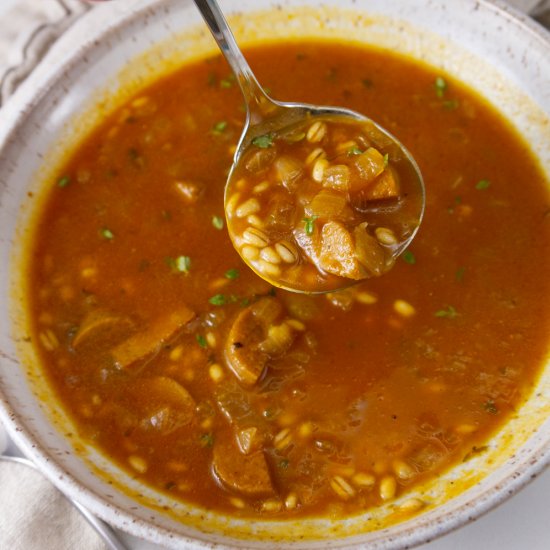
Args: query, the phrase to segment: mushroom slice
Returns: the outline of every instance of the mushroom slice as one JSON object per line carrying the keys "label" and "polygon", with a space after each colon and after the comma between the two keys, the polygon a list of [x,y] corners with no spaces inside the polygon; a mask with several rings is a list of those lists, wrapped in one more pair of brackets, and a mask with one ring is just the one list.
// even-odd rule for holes
{"label": "mushroom slice", "polygon": [[98,308],[87,313],[83,319],[72,341],[72,347],[75,349],[83,348],[100,343],[109,345],[113,345],[129,335],[134,327],[134,323],[129,317],[116,314],[104,309]]}
{"label": "mushroom slice", "polygon": [[147,329],[135,334],[112,349],[111,354],[114,360],[115,364],[118,368],[128,368],[140,360],[157,353],[165,342],[169,341],[181,328],[194,318],[195,313],[184,305],[177,310],[152,321]]}
{"label": "mushroom slice", "polygon": [[259,451],[243,456],[234,440],[215,440],[213,451],[213,460],[212,465],[214,474],[221,484],[234,491],[246,496],[260,498],[275,494],[267,462],[263,451]]}
{"label": "mushroom slice", "polygon": [[278,301],[272,298],[262,298],[239,313],[235,319],[228,335],[225,346],[225,356],[228,366],[235,375],[240,383],[247,387],[253,386],[261,376],[270,357],[268,353],[261,348],[261,344],[267,337],[269,328],[282,313],[282,306]]}
{"label": "mushroom slice", "polygon": [[163,376],[142,379],[134,388],[132,393],[136,398],[142,418],[140,426],[145,429],[157,431],[164,435],[168,434],[181,427],[190,425],[196,417],[196,405],[195,401],[188,391],[180,384],[171,378]]}

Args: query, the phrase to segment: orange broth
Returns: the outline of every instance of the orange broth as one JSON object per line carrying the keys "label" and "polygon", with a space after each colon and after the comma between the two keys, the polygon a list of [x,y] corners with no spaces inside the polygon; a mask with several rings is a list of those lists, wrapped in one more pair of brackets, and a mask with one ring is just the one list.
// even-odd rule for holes
{"label": "orange broth", "polygon": [[[228,513],[247,516],[353,514],[388,501],[483,448],[488,439],[528,395],[548,353],[550,278],[550,225],[548,184],[527,146],[491,106],[461,84],[411,60],[383,52],[334,43],[302,42],[258,47],[245,52],[259,78],[275,98],[345,106],[363,112],[396,135],[413,152],[425,178],[428,204],[422,227],[411,247],[388,274],[336,294],[312,297],[275,290],[247,268],[231,245],[224,223],[223,188],[244,118],[241,94],[225,63],[218,57],[194,63],[154,83],[108,118],[71,152],[52,189],[33,236],[30,280],[34,341],[61,405],[70,413],[79,431],[106,455],[147,484],[187,502]],[[258,376],[239,379],[229,363],[254,344],[254,353],[239,358]]]}

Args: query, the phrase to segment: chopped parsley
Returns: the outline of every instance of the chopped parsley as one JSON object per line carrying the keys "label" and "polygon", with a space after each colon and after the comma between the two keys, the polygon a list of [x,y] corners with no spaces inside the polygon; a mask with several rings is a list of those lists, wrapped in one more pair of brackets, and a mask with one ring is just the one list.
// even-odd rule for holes
{"label": "chopped parsley", "polygon": [[459,104],[458,100],[454,99],[450,100],[447,100],[443,101],[443,107],[448,110],[455,110],[458,108]]}
{"label": "chopped parsley", "polygon": [[284,470],[288,469],[290,463],[288,459],[281,459],[278,464],[279,468],[283,469]]}
{"label": "chopped parsley", "polygon": [[224,227],[224,221],[223,217],[215,215],[212,218],[212,223],[213,227],[221,231]]}
{"label": "chopped parsley", "polygon": [[304,225],[306,234],[307,235],[309,236],[313,234],[315,225],[315,221],[319,217],[315,215],[314,216],[303,218]]}
{"label": "chopped parsley", "polygon": [[481,179],[483,180],[478,181],[474,188],[477,190],[485,190],[489,188],[491,184],[489,180],[485,179]]}
{"label": "chopped parsley", "polygon": [[355,147],[350,147],[347,151],[347,156],[353,156],[362,154],[364,152],[357,146],[353,146]]}
{"label": "chopped parsley", "polygon": [[205,433],[207,434],[202,434],[200,437],[200,444],[204,447],[212,447],[214,442],[214,438],[212,433]]}
{"label": "chopped parsley", "polygon": [[455,277],[456,281],[461,282],[463,281],[464,275],[466,268],[464,267],[460,267],[456,270],[455,275]]}
{"label": "chopped parsley", "polygon": [[221,135],[226,129],[228,125],[227,121],[219,121],[213,126],[212,133],[215,135]]}
{"label": "chopped parsley", "polygon": [[100,234],[104,239],[109,240],[109,241],[114,239],[114,235],[111,230],[105,227],[101,229]]}
{"label": "chopped parsley", "polygon": [[225,305],[229,303],[233,303],[237,301],[237,297],[233,295],[216,294],[209,299],[209,303],[216,306],[220,306]]}
{"label": "chopped parsley", "polygon": [[412,252],[413,251],[407,250],[402,254],[402,259],[407,263],[411,265],[417,264],[416,263],[416,258]]}
{"label": "chopped parsley", "polygon": [[227,78],[220,80],[220,87],[224,89],[227,89],[232,87],[235,80],[235,79],[234,75],[230,74]]}
{"label": "chopped parsley", "polygon": [[57,180],[57,183],[58,187],[62,188],[66,187],[70,184],[70,180],[71,181],[69,176],[66,175],[61,177]]}
{"label": "chopped parsley", "polygon": [[205,337],[201,335],[196,335],[196,340],[200,347],[205,348],[207,347],[207,343]]}
{"label": "chopped parsley", "polygon": [[239,273],[238,269],[234,268],[230,269],[225,272],[225,277],[230,280],[234,280],[238,278],[240,274]]}
{"label": "chopped parsley", "polygon": [[491,414],[498,414],[498,409],[493,401],[486,401],[488,402],[484,403],[484,409]]}
{"label": "chopped parsley", "polygon": [[439,76],[435,79],[435,81],[434,86],[436,91],[436,95],[441,98],[443,97],[448,87],[447,83],[443,77]]}
{"label": "chopped parsley", "polygon": [[450,305],[443,309],[439,310],[435,313],[435,317],[442,318],[446,318],[453,319],[457,317],[458,313],[454,307]]}
{"label": "chopped parsley", "polygon": [[268,148],[273,146],[274,142],[273,143],[273,138],[271,134],[267,134],[259,136],[256,137],[252,140],[252,144],[260,148]]}
{"label": "chopped parsley", "polygon": [[386,168],[389,164],[389,155],[387,152],[383,157],[384,164],[384,168]]}

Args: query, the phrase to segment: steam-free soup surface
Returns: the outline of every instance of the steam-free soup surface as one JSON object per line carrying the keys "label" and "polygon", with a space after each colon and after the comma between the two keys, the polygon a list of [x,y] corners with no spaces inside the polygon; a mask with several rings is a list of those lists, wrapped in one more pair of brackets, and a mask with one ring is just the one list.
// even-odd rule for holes
{"label": "steam-free soup surface", "polygon": [[525,145],[485,102],[449,78],[387,53],[334,44],[298,43],[257,48],[247,53],[258,76],[276,98],[346,106],[363,112],[393,132],[412,151],[425,177],[428,201],[423,227],[410,248],[387,275],[339,293],[310,297],[275,290],[244,266],[225,231],[223,187],[244,118],[241,95],[225,64],[218,58],[201,61],[152,85],[117,111],[76,148],[54,181],[32,241],[29,286],[35,344],[60,401],[72,416],[79,432],[134,476],[176,498],[221,511],[250,516],[354,514],[400,497],[405,510],[416,511],[426,503],[405,496],[419,483],[483,450],[491,434],[516,410],[532,387],[549,347],[549,201],[543,177]]}

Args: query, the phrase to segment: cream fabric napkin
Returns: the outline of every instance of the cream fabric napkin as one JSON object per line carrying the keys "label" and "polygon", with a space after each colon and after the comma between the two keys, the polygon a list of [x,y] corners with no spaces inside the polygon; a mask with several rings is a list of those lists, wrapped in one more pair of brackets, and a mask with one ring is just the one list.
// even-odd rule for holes
{"label": "cream fabric napkin", "polygon": [[29,466],[18,463],[0,460],[0,549],[7,550],[106,550],[106,546],[100,537],[64,495],[53,486],[41,473]]}

